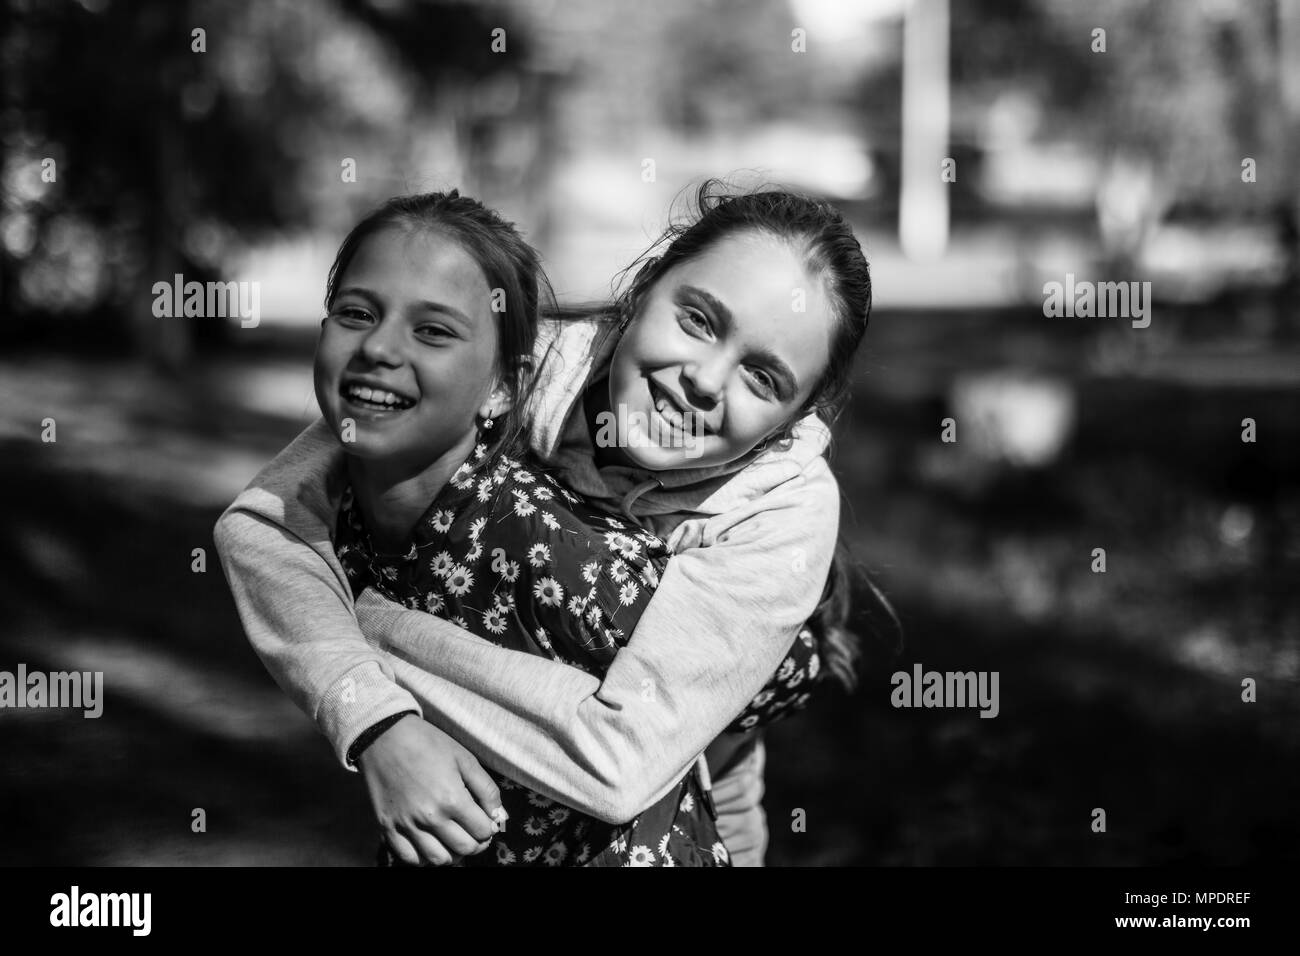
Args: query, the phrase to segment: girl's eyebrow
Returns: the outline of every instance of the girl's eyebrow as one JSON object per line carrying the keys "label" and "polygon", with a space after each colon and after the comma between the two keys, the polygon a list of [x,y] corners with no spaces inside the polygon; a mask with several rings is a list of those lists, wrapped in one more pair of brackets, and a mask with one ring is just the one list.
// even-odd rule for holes
{"label": "girl's eyebrow", "polygon": [[714,295],[706,290],[693,285],[683,285],[679,287],[679,292],[702,301],[709,308],[725,332],[731,332],[734,327],[734,318],[728,307]]}
{"label": "girl's eyebrow", "polygon": [[[798,385],[797,378],[787,364],[768,348],[760,347],[752,350],[753,354],[761,360],[778,381],[777,386],[783,400],[787,400],[791,396],[798,394]],[[678,292],[697,299],[707,306],[717,320],[724,333],[733,332],[735,325],[734,316],[725,304],[710,292],[694,285],[681,285]]]}
{"label": "girl's eyebrow", "polygon": [[437,312],[450,318],[467,327],[471,327],[474,323],[461,311],[451,305],[425,300],[414,303],[417,307],[427,311]]}
{"label": "girl's eyebrow", "polygon": [[349,295],[365,299],[368,303],[377,308],[383,305],[381,298],[376,294],[367,289],[353,286],[340,289],[336,294],[336,298],[341,298]]}
{"label": "girl's eyebrow", "polygon": [[[415,304],[418,308],[443,314],[467,326],[472,324],[470,320],[463,312],[450,305],[426,300],[421,300]],[[380,296],[372,291],[361,287],[348,287],[338,291],[336,298],[340,298],[347,295],[357,296],[366,300],[377,309],[382,306],[383,302]]]}

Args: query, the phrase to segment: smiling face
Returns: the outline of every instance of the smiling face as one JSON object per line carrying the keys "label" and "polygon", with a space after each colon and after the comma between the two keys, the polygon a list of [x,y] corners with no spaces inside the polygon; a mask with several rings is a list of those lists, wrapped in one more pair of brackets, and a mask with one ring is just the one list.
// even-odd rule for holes
{"label": "smiling face", "polygon": [[[721,465],[742,457],[801,412],[826,368],[834,320],[822,279],[809,275],[800,257],[788,243],[762,232],[752,231],[722,238],[701,255],[671,268],[647,290],[611,361],[609,377],[610,410],[632,422],[649,422],[648,433],[628,440],[621,454],[633,465],[653,471]],[[794,311],[796,288],[804,291],[804,311]]]}
{"label": "smiling face", "polygon": [[315,359],[315,390],[322,412],[335,434],[342,436],[348,418],[355,424],[355,441],[343,441],[349,455],[415,472],[451,454],[467,458],[476,437],[476,418],[496,385],[498,332],[490,307],[490,289],[481,268],[459,243],[436,231],[386,227],[364,239],[338,282],[338,291],[324,321]]}

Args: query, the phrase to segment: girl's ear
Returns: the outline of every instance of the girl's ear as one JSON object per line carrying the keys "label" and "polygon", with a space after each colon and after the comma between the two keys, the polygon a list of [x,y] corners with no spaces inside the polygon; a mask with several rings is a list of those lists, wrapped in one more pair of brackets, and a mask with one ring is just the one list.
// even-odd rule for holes
{"label": "girl's ear", "polygon": [[509,412],[513,406],[514,396],[514,391],[498,380],[494,385],[492,390],[480,408],[480,416],[486,419],[496,418]]}

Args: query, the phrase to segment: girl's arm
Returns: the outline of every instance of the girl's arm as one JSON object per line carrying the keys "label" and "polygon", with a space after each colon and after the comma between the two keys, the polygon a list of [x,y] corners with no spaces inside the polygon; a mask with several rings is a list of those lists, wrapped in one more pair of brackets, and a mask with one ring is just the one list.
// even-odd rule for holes
{"label": "girl's arm", "polygon": [[304,431],[265,468],[216,522],[214,538],[239,614],[251,644],[275,680],[327,737],[345,768],[356,770],[346,759],[347,750],[366,729],[385,718],[405,712],[421,713],[414,697],[395,682],[384,656],[369,645],[355,623],[351,589],[332,548],[331,531],[341,495],[342,451],[322,418]]}
{"label": "girl's arm", "polygon": [[370,646],[354,618],[350,591],[329,539],[340,492],[329,483],[342,474],[338,442],[319,420],[263,470],[216,524],[216,541],[249,639],[274,678],[317,723],[346,767],[347,749],[366,728],[392,714],[414,709],[456,737],[496,770],[609,823],[628,820],[675,785],[692,761],[762,687],[815,607],[829,566],[838,522],[838,489],[823,460],[760,499],[740,522],[714,540],[675,556],[630,642],[602,681],[566,665],[497,647],[441,619],[363,595],[356,609],[383,650]]}
{"label": "girl's arm", "polygon": [[602,681],[566,665],[493,645],[427,614],[411,612],[368,591],[357,600],[356,612],[364,632],[383,647],[398,681],[413,692],[429,718],[496,769],[567,804],[611,822],[629,819],[674,787],[695,759],[765,685],[820,599],[838,529],[838,489],[826,463],[818,458],[805,472],[754,502],[747,514],[718,537],[674,556],[627,646],[620,650]]}
{"label": "girl's arm", "polygon": [[[421,712],[415,698],[395,682],[383,656],[368,645],[353,616],[351,590],[332,546],[331,531],[341,492],[341,449],[321,420],[306,430],[265,469],[220,518],[215,529],[216,545],[249,640],[277,682],[325,733],[345,767],[354,770],[347,753],[364,731],[389,717]],[[403,862],[440,864],[487,848],[501,805],[496,786],[473,755],[430,723],[399,718],[361,757],[366,782],[383,838]]]}

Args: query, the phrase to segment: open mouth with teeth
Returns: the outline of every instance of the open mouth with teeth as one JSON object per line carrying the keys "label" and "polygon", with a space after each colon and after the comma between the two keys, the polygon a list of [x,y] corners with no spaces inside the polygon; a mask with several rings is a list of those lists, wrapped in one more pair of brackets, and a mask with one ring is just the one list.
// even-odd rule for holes
{"label": "open mouth with teeth", "polygon": [[355,383],[351,383],[340,386],[340,394],[348,401],[358,407],[375,410],[395,411],[411,408],[416,404],[414,400],[398,395],[393,392]]}
{"label": "open mouth with teeth", "polygon": [[661,419],[672,432],[701,436],[707,434],[708,430],[703,418],[700,414],[691,410],[682,408],[678,401],[652,379],[647,379],[653,406]]}

